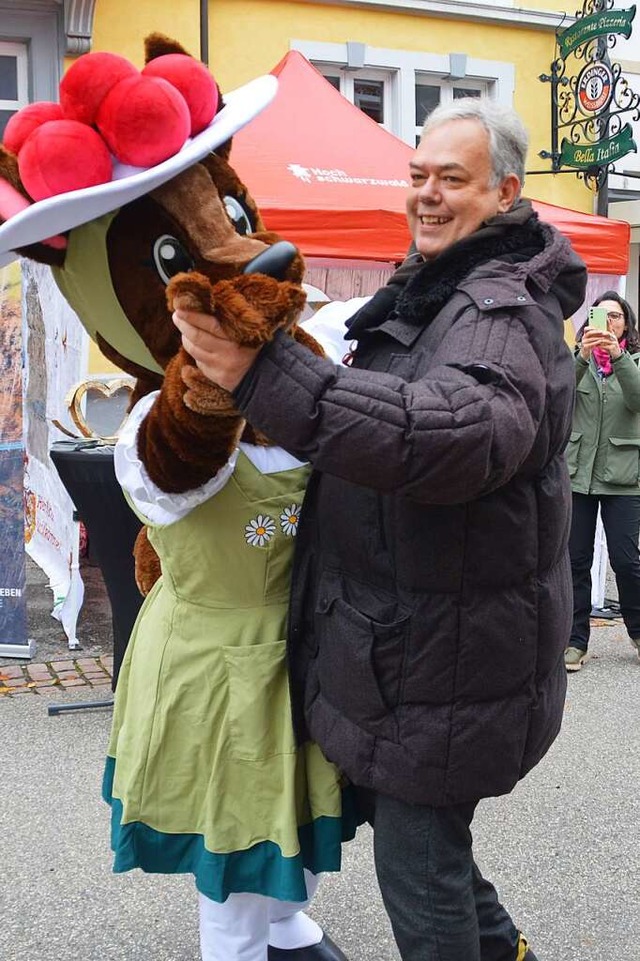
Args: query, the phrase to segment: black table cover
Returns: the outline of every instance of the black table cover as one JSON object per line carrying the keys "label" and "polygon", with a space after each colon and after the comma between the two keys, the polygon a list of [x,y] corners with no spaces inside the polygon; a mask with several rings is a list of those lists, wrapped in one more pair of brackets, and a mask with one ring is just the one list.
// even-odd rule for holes
{"label": "black table cover", "polygon": [[94,554],[103,576],[112,611],[114,664],[112,685],[114,689],[131,631],[143,599],[135,583],[132,549],[141,524],[128,505],[115,476],[112,447],[60,442],[52,445],[51,458],[66,490],[74,503],[78,515],[86,527],[90,543],[90,551]]}

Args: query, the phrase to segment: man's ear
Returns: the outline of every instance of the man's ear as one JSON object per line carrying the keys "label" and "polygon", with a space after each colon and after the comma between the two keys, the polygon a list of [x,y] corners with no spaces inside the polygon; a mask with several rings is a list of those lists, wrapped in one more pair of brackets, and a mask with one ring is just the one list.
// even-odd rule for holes
{"label": "man's ear", "polygon": [[514,174],[508,174],[502,181],[499,187],[498,204],[499,212],[504,213],[511,209],[519,196],[521,188],[520,179]]}

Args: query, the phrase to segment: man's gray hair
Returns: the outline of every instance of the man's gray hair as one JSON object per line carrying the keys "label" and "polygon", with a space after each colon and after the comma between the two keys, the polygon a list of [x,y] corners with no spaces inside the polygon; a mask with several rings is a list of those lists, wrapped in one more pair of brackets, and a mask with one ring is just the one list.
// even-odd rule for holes
{"label": "man's gray hair", "polygon": [[446,122],[469,119],[478,121],[488,133],[490,156],[492,169],[491,186],[497,187],[506,176],[513,173],[518,177],[521,187],[524,183],[526,158],[528,146],[528,134],[518,114],[513,110],[485,98],[468,98],[459,99],[448,105],[442,105],[434,109],[427,118],[422,129],[421,138],[434,128]]}

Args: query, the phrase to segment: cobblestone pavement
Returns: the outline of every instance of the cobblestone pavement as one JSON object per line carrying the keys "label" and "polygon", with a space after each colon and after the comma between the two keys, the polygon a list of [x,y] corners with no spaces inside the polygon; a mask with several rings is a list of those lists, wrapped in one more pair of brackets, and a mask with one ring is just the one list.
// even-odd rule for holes
{"label": "cobblestone pavement", "polygon": [[52,689],[79,687],[110,687],[112,681],[113,657],[108,655],[96,657],[80,657],[76,659],[59,660],[41,663],[12,665],[7,664],[0,666],[0,696],[14,696],[27,693],[36,694],[48,693]]}
{"label": "cobblestone pavement", "polygon": [[0,659],[0,698],[12,698],[22,694],[44,695],[59,692],[65,688],[111,688],[113,668],[113,652],[111,618],[111,608],[99,567],[87,557],[80,560],[80,570],[85,587],[84,602],[78,620],[77,634],[83,646],[70,651],[61,623],[51,616],[52,598],[46,574],[27,555],[26,562],[26,585],[28,632],[35,645],[33,661],[5,657]]}
{"label": "cobblestone pavement", "polygon": [[48,577],[27,555],[26,560],[26,586],[28,633],[36,648],[32,660],[4,657],[0,657],[0,699],[24,694],[47,695],[66,688],[110,688],[112,683],[113,655],[111,608],[99,567],[89,558],[81,559],[80,569],[85,588],[84,602],[78,620],[77,631],[82,647],[71,650],[60,622],[52,616],[52,593],[48,586]]}

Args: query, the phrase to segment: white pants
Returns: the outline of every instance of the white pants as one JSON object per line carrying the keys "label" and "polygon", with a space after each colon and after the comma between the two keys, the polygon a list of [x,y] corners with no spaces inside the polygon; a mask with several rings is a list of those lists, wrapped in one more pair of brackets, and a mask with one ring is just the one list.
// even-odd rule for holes
{"label": "white pants", "polygon": [[224,903],[216,902],[199,893],[200,939],[202,961],[267,961],[267,951],[268,945],[284,949],[300,948],[319,943],[323,935],[322,929],[303,912],[310,902],[318,885],[318,877],[305,870],[308,899],[303,902],[289,902],[254,894],[231,894]]}

